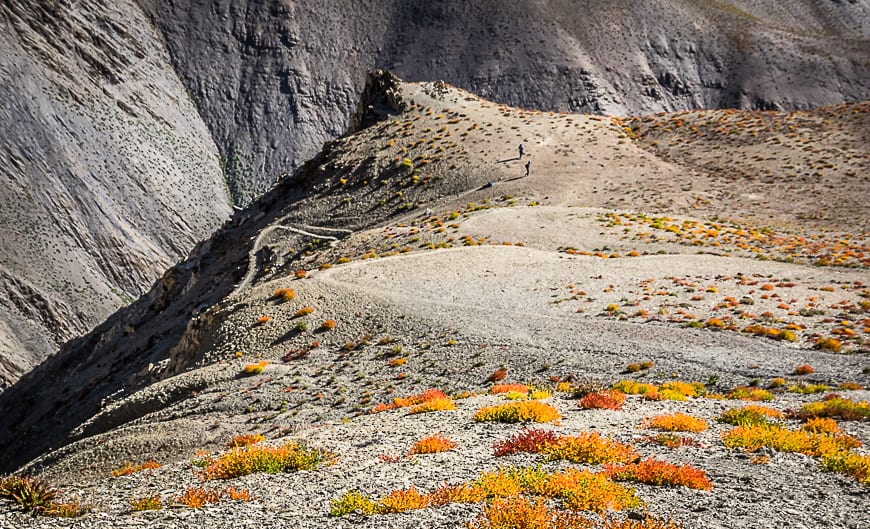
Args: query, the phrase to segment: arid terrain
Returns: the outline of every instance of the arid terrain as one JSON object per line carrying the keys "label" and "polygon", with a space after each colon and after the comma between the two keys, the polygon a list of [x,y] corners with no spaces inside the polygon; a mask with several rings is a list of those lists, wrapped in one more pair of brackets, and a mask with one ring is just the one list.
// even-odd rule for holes
{"label": "arid terrain", "polygon": [[[870,9],[866,1],[684,0],[515,0],[511,1],[345,0],[298,1],[282,0],[81,0],[5,0],[0,3],[0,130],[0,392],[71,339],[82,337],[117,310],[143,295],[165,271],[228,220],[234,209],[248,205],[323,149],[323,145],[355,129],[353,119],[368,69],[387,68],[409,81],[444,81],[491,100],[519,108],[629,116],[696,109],[803,110],[870,99],[868,60]],[[584,170],[609,161],[584,159],[578,151],[575,161]],[[796,161],[800,171],[837,173]],[[826,215],[830,208],[814,205],[805,215]],[[761,224],[778,209],[758,209]],[[554,153],[554,160],[573,158],[569,153]],[[712,169],[717,160],[695,160]],[[792,175],[782,160],[783,176]]]}
{"label": "arid terrain", "polygon": [[[624,527],[665,527],[668,519],[685,528],[790,526],[856,528],[867,526],[870,361],[866,341],[870,326],[868,191],[870,105],[864,102],[804,111],[693,111],[629,118],[525,110],[492,102],[443,82],[405,83],[382,71],[368,77],[354,121],[359,131],[335,141],[229,222],[159,280],[152,290],[46,361],[0,395],[2,471],[40,477],[63,490],[57,501],[76,501],[88,511],[78,518],[37,517],[3,499],[0,522],[3,527],[349,527],[548,527],[499,522],[500,513],[529,520],[550,518],[550,527]],[[412,454],[416,441],[439,433],[456,443],[448,452]],[[500,423],[484,406],[514,405],[526,423]],[[268,446],[292,458],[290,468],[251,461]],[[768,417],[734,420],[732,409],[760,405]]]}

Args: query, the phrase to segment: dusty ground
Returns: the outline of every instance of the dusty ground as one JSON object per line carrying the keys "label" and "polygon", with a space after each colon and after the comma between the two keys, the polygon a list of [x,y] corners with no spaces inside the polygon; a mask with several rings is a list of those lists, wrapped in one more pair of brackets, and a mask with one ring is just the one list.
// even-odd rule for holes
{"label": "dusty ground", "polygon": [[[504,366],[508,381],[551,387],[561,380],[608,385],[622,379],[700,382],[717,394],[747,383],[764,387],[782,376],[788,386],[870,384],[865,340],[868,330],[866,183],[858,176],[867,159],[866,144],[855,144],[853,160],[834,169],[858,214],[804,220],[786,197],[768,202],[776,226],[756,224],[762,210],[717,191],[741,186],[716,172],[673,155],[666,160],[617,119],[520,111],[495,105],[456,90],[427,84],[402,87],[413,109],[333,144],[317,162],[308,196],[269,213],[265,228],[246,242],[247,260],[237,263],[239,282],[226,298],[201,313],[145,385],[103,398],[99,411],[68,437],[77,441],[32,463],[23,471],[40,474],[94,507],[91,513],[75,521],[40,518],[44,526],[265,527],[458,527],[481,512],[481,505],[452,505],[393,515],[329,517],[330,502],[353,488],[378,498],[410,484],[428,492],[441,482],[457,483],[503,465],[537,465],[535,455],[495,458],[491,445],[519,431],[521,426],[474,422],[473,411],[500,398],[486,395],[489,375]],[[767,464],[754,464],[749,454],[724,447],[720,436],[732,427],[715,421],[723,410],[746,403],[702,397],[681,402],[629,399],[623,411],[581,410],[567,393],[548,398],[565,417],[555,429],[564,434],[595,430],[635,444],[640,453],[702,468],[714,483],[711,491],[637,485],[646,512],[692,527],[867,526],[867,487],[844,475],[821,471],[817,458],[773,452]],[[339,462],[316,471],[275,475],[257,474],[216,484],[200,482],[192,462],[198,449],[217,454],[233,434],[262,432],[271,444],[296,438],[336,452]],[[711,428],[694,436],[701,445],[673,450],[644,443],[643,417],[679,410],[706,419]],[[370,414],[375,404],[431,388],[484,393],[458,402],[455,411],[410,415],[401,410]],[[255,497],[251,502],[224,502],[194,510],[176,504],[186,486],[248,487]],[[402,459],[415,440],[439,431],[460,443],[453,452]],[[771,406],[784,411],[822,397],[779,389]],[[118,479],[108,475],[126,461],[140,462],[152,457],[164,466]],[[130,501],[156,493],[171,508],[131,514]],[[0,524],[27,527],[33,520],[11,509],[0,515]],[[841,423],[844,431],[870,443],[867,421]],[[532,162],[528,178],[515,150],[522,141]],[[840,352],[816,349],[819,339],[839,339]],[[627,364],[652,361],[652,370],[627,375]],[[284,302],[273,295],[277,288],[293,288],[296,298]],[[744,157],[743,150],[720,144],[721,156]],[[268,361],[261,374],[244,375],[246,365]],[[843,390],[844,397],[867,400],[868,390]],[[866,122],[867,105],[856,105],[852,117]],[[812,375],[791,374],[802,363],[816,368]],[[821,193],[826,180],[817,180],[806,193]],[[332,331],[318,328],[329,318],[337,323]],[[843,135],[861,128],[844,124]]]}

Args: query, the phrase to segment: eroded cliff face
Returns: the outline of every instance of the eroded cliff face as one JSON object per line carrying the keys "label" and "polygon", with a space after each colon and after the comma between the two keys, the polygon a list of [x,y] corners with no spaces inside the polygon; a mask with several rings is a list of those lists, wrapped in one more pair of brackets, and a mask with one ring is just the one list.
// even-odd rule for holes
{"label": "eroded cliff face", "polygon": [[124,304],[140,296],[163,271],[186,254],[197,241],[206,237],[229,216],[230,207],[215,145],[182,84],[176,76],[158,34],[134,3],[94,1],[73,3],[57,1],[22,2],[9,0],[0,3],[0,118],[4,124],[0,137],[0,359],[0,389],[55,351],[61,343],[86,332]]}
{"label": "eroded cliff face", "polygon": [[705,3],[693,0],[614,1],[481,2],[381,0],[302,2],[278,0],[159,1],[139,0],[163,35],[177,71],[193,94],[225,160],[233,197],[244,204],[267,188],[276,174],[297,166],[318,151],[320,144],[345,132],[367,69],[385,66],[407,80],[443,80],[500,102],[536,109],[633,114],[685,109],[731,107],[769,109],[803,108],[868,98],[867,44],[870,9],[864,2],[844,2],[748,0]]}

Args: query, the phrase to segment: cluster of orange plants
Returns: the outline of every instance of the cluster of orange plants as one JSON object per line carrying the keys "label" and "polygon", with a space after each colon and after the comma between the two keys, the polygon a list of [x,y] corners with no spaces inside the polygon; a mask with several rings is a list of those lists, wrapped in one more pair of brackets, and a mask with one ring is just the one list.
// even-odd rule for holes
{"label": "cluster of orange plants", "polygon": [[[250,501],[252,497],[249,489],[237,489],[234,487],[230,487],[223,489],[216,489],[196,488],[188,487],[183,494],[176,498],[177,501],[194,509],[200,508],[207,504],[214,503],[218,503],[221,499],[226,498],[235,501]],[[157,504],[159,506],[159,497]]]}
{"label": "cluster of orange plants", "polygon": [[581,398],[578,402],[579,407],[586,409],[600,409],[621,410],[625,400],[625,394],[616,389],[597,392],[591,392]]}
{"label": "cluster of orange plants", "polygon": [[438,453],[451,450],[457,447],[459,445],[449,438],[438,433],[434,435],[426,437],[416,442],[413,446],[410,451],[411,454],[427,454]]}
{"label": "cluster of orange plants", "polygon": [[796,366],[792,374],[799,376],[804,375],[811,374],[815,372],[814,368],[807,364]]}
{"label": "cluster of orange plants", "polygon": [[706,490],[712,489],[712,484],[704,471],[689,465],[677,465],[651,458],[639,462],[620,465],[605,465],[605,471],[608,476],[617,481],[630,481],[659,486],[684,486],[691,489]]}
{"label": "cluster of orange plants", "polygon": [[448,410],[455,409],[455,406],[450,398],[440,389],[431,388],[418,394],[402,398],[394,398],[391,403],[381,403],[375,406],[370,413],[377,413],[385,411],[408,407],[413,407],[419,411],[416,412],[427,411]]}
{"label": "cluster of orange plants", "polygon": [[579,513],[551,508],[543,498],[518,495],[505,498],[497,498],[485,506],[483,512],[471,522],[467,524],[468,529],[679,529],[678,525],[672,521],[664,521],[649,517],[642,520],[620,519],[612,517],[590,518]]}
{"label": "cluster of orange plants", "polygon": [[127,462],[119,469],[113,470],[111,474],[114,477],[124,476],[145,470],[151,470],[160,468],[160,464],[153,460],[147,460],[144,462],[135,466],[132,462]]}
{"label": "cluster of orange plants", "polygon": [[660,430],[674,432],[700,432],[707,429],[707,423],[702,419],[678,412],[673,414],[663,415],[647,418],[643,420],[643,427]]}
{"label": "cluster of orange plants", "polygon": [[237,448],[247,446],[261,442],[265,440],[265,437],[261,434],[241,434],[233,437],[226,444],[226,448]]}
{"label": "cluster of orange plants", "polygon": [[537,453],[544,455],[548,460],[566,460],[576,463],[596,464],[603,463],[622,463],[631,461],[639,457],[632,446],[623,444],[614,439],[603,438],[596,432],[584,432],[574,435],[558,435],[551,431],[535,429],[525,429],[506,440],[495,444],[495,454],[499,456],[508,455],[520,452]]}
{"label": "cluster of orange plants", "polygon": [[604,474],[573,468],[552,472],[548,472],[539,468],[502,468],[495,471],[483,472],[474,482],[455,485],[444,485],[429,493],[422,493],[413,487],[395,491],[377,501],[366,497],[355,491],[349,492],[332,502],[331,515],[341,516],[355,512],[365,515],[392,513],[439,506],[451,503],[472,503],[489,499],[508,498],[520,495],[528,495],[560,499],[565,508],[575,511],[590,511],[602,513],[611,510],[623,510],[639,506],[643,503],[637,498],[632,490],[612,481]]}

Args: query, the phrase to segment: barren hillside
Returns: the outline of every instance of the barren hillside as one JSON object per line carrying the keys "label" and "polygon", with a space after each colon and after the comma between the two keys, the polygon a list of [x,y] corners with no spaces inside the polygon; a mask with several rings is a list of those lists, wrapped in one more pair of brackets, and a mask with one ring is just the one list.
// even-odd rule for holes
{"label": "barren hillside", "polygon": [[290,172],[348,130],[367,69],[383,65],[412,80],[443,80],[502,103],[541,110],[604,113],[625,116],[696,108],[805,109],[868,99],[868,8],[866,2],[803,0],[786,4],[769,0],[706,2],[692,0],[620,1],[427,2],[386,0],[303,2],[268,0],[78,2],[6,0],[0,4],[3,85],[0,113],[8,125],[0,135],[0,228],[0,386],[10,383],[67,340],[88,331],[116,308],[135,299],[167,268],[229,216],[229,202],[246,205],[270,187],[278,175]]}
{"label": "barren hillside", "polygon": [[[355,121],[362,130],[336,141],[244,211],[160,280],[149,293],[58,353],[1,395],[3,471],[40,475],[92,510],[77,519],[41,518],[48,527],[114,525],[257,526],[344,527],[495,527],[499,512],[561,518],[564,527],[603,527],[602,511],[615,524],[652,517],[643,527],[750,527],[797,524],[846,528],[866,524],[867,401],[868,263],[866,102],[801,114],[714,112],[634,120],[525,110],[497,104],[443,83],[404,83],[387,73],[369,76]],[[780,189],[797,179],[808,195],[848,205],[847,215],[805,216]],[[795,161],[807,145],[839,156],[818,175],[805,176]],[[765,133],[765,163],[736,177],[729,172],[759,143],[751,132]],[[449,452],[415,454],[414,443],[439,432],[457,444]],[[761,399],[767,407],[750,431],[740,408]],[[32,520],[7,501],[2,523],[21,528]],[[686,140],[706,144],[717,156],[696,158],[682,148]],[[735,187],[770,189],[766,200],[750,200],[731,193]],[[717,127],[756,122],[765,124],[725,135]],[[520,425],[489,421],[496,418],[539,421]],[[484,408],[499,405],[519,406],[513,414]],[[828,413],[837,423],[807,420]],[[790,135],[798,119],[800,142]]]}

